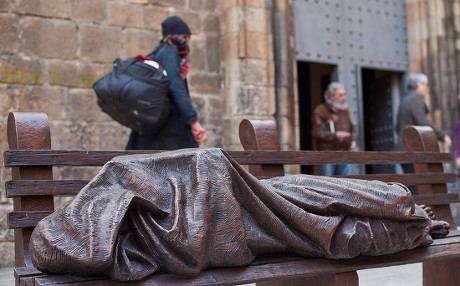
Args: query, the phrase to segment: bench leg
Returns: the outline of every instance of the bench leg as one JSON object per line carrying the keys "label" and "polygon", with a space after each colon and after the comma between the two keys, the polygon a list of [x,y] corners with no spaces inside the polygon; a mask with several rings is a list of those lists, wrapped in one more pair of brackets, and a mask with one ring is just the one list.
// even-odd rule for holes
{"label": "bench leg", "polygon": [[449,259],[451,260],[446,260],[431,262],[423,262],[423,285],[426,286],[452,285],[460,285],[460,270],[459,272],[460,259]]}
{"label": "bench leg", "polygon": [[301,278],[286,279],[280,280],[259,282],[255,284],[258,286],[302,286],[306,285],[325,286],[341,285],[342,286],[359,286],[359,280],[358,276],[356,272],[347,272],[345,273],[340,273],[321,276]]}

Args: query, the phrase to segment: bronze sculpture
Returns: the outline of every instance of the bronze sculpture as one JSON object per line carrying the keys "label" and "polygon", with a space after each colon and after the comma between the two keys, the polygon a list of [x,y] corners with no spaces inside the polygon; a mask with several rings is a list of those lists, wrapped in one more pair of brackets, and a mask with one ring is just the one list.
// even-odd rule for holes
{"label": "bronze sculpture", "polygon": [[257,255],[283,253],[338,259],[354,257],[358,255],[383,255],[431,243],[431,233],[441,236],[447,235],[448,224],[431,220],[428,213],[414,203],[409,191],[404,186],[380,182],[298,175],[287,176],[264,180],[258,180],[247,172],[220,149],[188,149],[152,155],[139,155],[118,157],[106,164],[101,171],[68,205],[41,221],[35,229],[30,242],[30,249],[33,261],[37,268],[49,273],[84,275],[107,275],[116,280],[139,280],[159,270],[181,274],[194,274],[210,267],[236,266],[250,263]]}

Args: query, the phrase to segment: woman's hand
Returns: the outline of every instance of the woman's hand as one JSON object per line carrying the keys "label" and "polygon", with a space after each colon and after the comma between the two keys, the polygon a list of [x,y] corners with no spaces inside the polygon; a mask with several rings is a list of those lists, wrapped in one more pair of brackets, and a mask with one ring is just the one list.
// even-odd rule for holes
{"label": "woman's hand", "polygon": [[199,143],[207,142],[208,138],[205,130],[199,122],[198,120],[191,123],[191,131],[195,141]]}

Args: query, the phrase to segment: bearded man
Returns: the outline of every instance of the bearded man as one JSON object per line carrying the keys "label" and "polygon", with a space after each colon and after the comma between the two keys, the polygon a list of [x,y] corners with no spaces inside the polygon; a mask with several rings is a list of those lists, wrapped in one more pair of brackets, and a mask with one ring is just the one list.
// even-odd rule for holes
{"label": "bearded man", "polygon": [[[346,99],[346,91],[344,85],[338,82],[331,82],[328,86],[325,92],[325,102],[318,105],[314,111],[314,117],[312,123],[312,135],[315,141],[317,150],[330,150],[345,151],[355,148],[357,135],[355,127],[352,123]],[[320,175],[324,176],[341,175],[346,175],[350,174],[350,166],[347,164],[326,164],[320,166]]]}

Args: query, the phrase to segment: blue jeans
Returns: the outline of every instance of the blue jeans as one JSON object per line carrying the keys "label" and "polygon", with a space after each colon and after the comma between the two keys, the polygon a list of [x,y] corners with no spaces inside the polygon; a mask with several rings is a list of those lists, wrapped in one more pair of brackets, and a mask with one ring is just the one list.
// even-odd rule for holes
{"label": "blue jeans", "polygon": [[349,175],[351,171],[350,165],[348,164],[323,164],[325,165],[320,165],[320,175],[323,176],[343,175]]}

